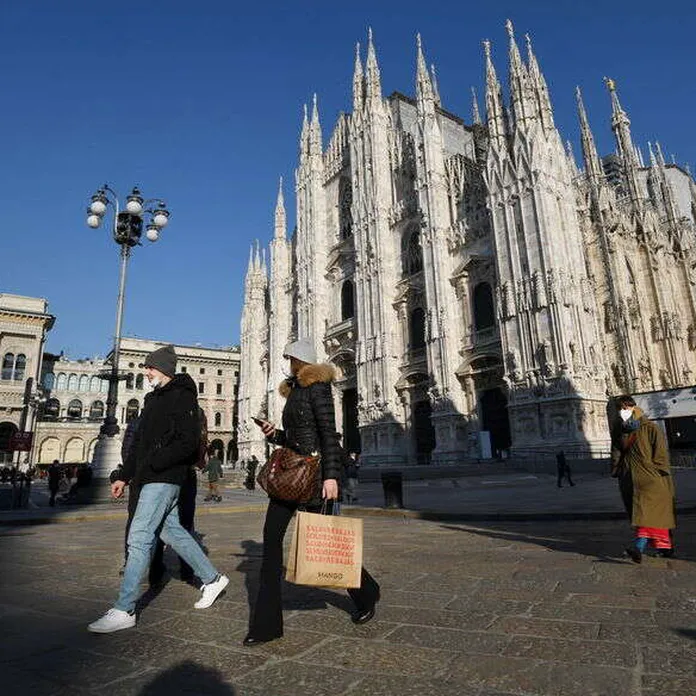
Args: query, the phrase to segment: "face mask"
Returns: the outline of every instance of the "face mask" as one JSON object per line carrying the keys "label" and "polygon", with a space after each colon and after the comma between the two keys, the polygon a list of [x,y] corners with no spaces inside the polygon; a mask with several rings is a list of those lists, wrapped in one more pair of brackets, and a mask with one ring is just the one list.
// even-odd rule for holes
{"label": "face mask", "polygon": [[624,422],[627,422],[631,417],[633,413],[633,409],[622,409],[618,412],[621,418]]}

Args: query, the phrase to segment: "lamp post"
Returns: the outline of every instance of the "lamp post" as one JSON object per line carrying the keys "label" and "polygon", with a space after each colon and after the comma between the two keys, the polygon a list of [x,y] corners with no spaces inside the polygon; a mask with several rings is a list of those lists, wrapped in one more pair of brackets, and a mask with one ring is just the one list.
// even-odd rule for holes
{"label": "lamp post", "polygon": [[87,212],[87,225],[93,229],[99,228],[110,206],[113,211],[113,239],[120,248],[120,271],[115,330],[112,354],[111,370],[100,375],[109,382],[106,414],[95,449],[93,463],[94,477],[99,478],[108,478],[111,471],[120,464],[120,441],[117,437],[120,431],[116,414],[118,398],[118,382],[125,377],[119,374],[119,365],[123,311],[127,268],[132,249],[140,244],[143,227],[145,225],[147,239],[151,242],[157,242],[162,229],[167,225],[170,215],[163,201],[156,199],[144,199],[139,190],[134,187],[122,207],[115,191],[106,184],[92,196]]}

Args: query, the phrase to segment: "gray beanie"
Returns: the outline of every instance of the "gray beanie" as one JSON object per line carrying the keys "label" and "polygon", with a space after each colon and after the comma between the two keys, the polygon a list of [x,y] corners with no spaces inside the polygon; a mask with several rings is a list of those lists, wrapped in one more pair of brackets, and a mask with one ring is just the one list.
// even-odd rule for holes
{"label": "gray beanie", "polygon": [[283,355],[285,358],[289,358],[293,357],[303,362],[311,364],[318,362],[315,349],[309,339],[303,338],[286,345]]}
{"label": "gray beanie", "polygon": [[173,345],[167,345],[148,354],[143,364],[144,367],[152,367],[157,369],[164,374],[170,377],[174,377],[176,373],[177,356]]}

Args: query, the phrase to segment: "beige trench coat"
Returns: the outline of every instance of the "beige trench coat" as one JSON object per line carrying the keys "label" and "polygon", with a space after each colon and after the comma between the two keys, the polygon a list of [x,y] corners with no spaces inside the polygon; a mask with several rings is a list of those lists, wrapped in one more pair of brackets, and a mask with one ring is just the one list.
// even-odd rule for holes
{"label": "beige trench coat", "polygon": [[635,414],[638,418],[640,425],[636,432],[637,436],[629,450],[621,458],[621,451],[617,439],[613,439],[612,456],[623,500],[633,526],[651,527],[672,529],[676,526],[674,511],[674,485],[671,473],[666,439],[659,426],[649,420],[640,412]]}

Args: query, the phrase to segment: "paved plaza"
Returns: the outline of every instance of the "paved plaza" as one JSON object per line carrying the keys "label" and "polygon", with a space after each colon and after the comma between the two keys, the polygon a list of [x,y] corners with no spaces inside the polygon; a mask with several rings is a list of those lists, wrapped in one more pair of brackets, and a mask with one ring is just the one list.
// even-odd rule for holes
{"label": "paved plaza", "polygon": [[346,593],[285,585],[286,634],[282,640],[248,649],[240,645],[247,627],[249,595],[253,594],[260,561],[262,513],[251,506],[261,499],[251,495],[247,509],[231,507],[200,516],[198,528],[215,564],[231,576],[227,594],[206,612],[192,609],[198,592],[177,580],[175,559],[166,559],[175,573],[158,595],[146,594],[138,627],[113,635],[89,635],[85,626],[110,606],[116,594],[122,560],[123,520],[112,514],[66,524],[3,525],[0,529],[0,606],[3,691],[13,696],[214,694],[232,696],[325,696],[458,696],[550,695],[662,696],[696,694],[696,514],[680,516],[679,560],[648,559],[639,567],[622,558],[620,550],[631,534],[625,520],[454,522],[450,520],[423,520],[402,516],[365,516],[365,564],[383,585],[376,619],[361,628],[350,623]]}

